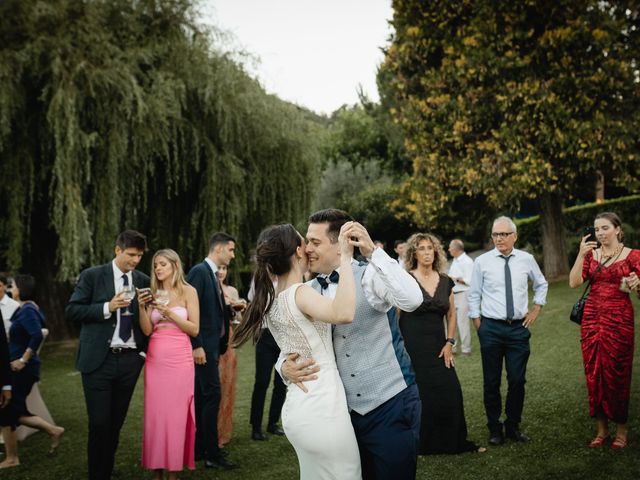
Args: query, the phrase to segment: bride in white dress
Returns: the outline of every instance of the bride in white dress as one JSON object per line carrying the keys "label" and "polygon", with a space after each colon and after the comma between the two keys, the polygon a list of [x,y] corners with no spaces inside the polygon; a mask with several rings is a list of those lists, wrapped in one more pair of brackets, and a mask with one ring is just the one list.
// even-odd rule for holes
{"label": "bride in white dress", "polygon": [[[255,295],[243,322],[236,332],[234,342],[238,346],[250,338],[257,341],[264,318],[280,349],[286,354],[297,353],[299,362],[312,357],[320,368],[316,381],[305,383],[306,391],[290,384],[282,413],[283,428],[297,454],[300,466],[300,478],[304,480],[361,480],[361,471],[358,447],[347,406],[343,385],[336,366],[332,342],[331,324],[351,323],[355,312],[355,283],[351,265],[353,249],[349,233],[354,222],[348,222],[342,227],[339,237],[341,255],[340,274],[336,296],[332,299],[323,296],[301,281],[307,270],[307,259],[304,240],[291,224],[271,226],[259,235],[256,252]],[[277,286],[272,282],[277,276]]]}

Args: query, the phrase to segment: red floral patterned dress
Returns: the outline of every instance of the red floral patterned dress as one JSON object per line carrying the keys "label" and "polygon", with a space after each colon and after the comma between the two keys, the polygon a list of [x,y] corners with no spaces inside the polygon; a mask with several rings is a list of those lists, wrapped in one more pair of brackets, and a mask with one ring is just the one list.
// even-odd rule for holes
{"label": "red floral patterned dress", "polygon": [[[589,295],[585,306],[581,328],[581,342],[591,416],[603,416],[616,423],[623,424],[627,422],[634,346],[634,314],[629,295],[619,289],[622,277],[628,277],[633,270],[640,276],[640,250],[632,250],[624,260],[619,260],[608,266],[604,266],[594,277]],[[586,282],[598,268],[599,264],[590,251],[585,257],[582,275]]]}

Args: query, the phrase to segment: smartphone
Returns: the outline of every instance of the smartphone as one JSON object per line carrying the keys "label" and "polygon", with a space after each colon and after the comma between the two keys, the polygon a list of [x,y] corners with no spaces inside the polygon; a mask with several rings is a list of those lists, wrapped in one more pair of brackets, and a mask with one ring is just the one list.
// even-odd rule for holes
{"label": "smartphone", "polygon": [[586,227],[584,230],[583,236],[588,235],[587,241],[593,242],[597,242],[597,238],[595,232],[595,228],[593,227]]}

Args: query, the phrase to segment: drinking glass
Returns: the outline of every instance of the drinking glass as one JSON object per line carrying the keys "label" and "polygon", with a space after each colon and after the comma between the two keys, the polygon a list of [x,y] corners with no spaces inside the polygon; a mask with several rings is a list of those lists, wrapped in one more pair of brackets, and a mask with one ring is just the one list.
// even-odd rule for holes
{"label": "drinking glass", "polygon": [[[167,306],[169,305],[170,301],[170,296],[168,291],[163,289],[157,289],[154,296],[155,303],[160,305]],[[161,315],[163,320],[167,320],[167,317],[165,315]]]}
{"label": "drinking glass", "polygon": [[[130,302],[134,299],[136,294],[135,289],[133,285],[124,285],[120,291],[122,294],[122,298]],[[120,314],[126,316],[130,316],[134,314],[129,310],[129,304],[122,313]]]}

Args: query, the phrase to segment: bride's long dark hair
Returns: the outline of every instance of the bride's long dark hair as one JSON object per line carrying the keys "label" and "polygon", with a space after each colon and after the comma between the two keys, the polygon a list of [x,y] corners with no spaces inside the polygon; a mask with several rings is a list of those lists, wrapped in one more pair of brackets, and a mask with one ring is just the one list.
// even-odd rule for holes
{"label": "bride's long dark hair", "polygon": [[256,250],[256,268],[253,279],[254,283],[254,297],[245,314],[244,319],[235,332],[233,339],[233,346],[238,347],[251,338],[255,344],[260,336],[263,318],[271,309],[275,296],[274,277],[288,273],[292,269],[291,258],[302,243],[301,236],[291,224],[281,224],[268,227],[259,234]]}

